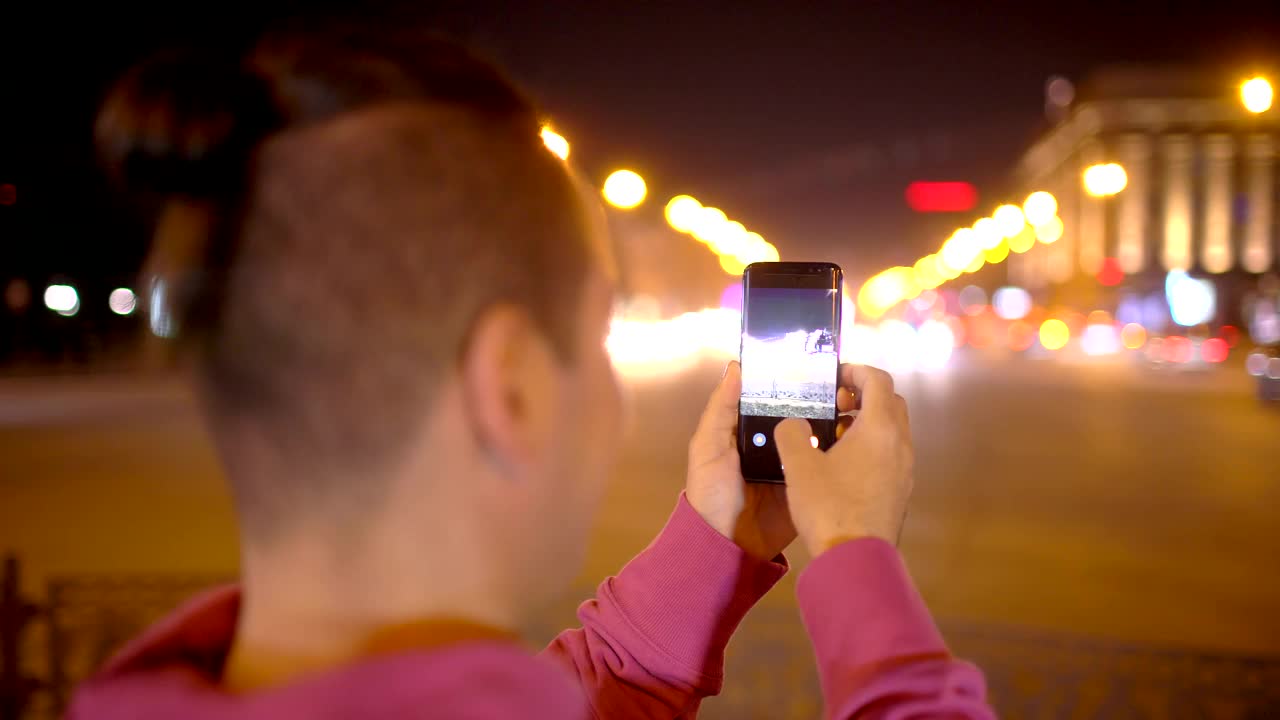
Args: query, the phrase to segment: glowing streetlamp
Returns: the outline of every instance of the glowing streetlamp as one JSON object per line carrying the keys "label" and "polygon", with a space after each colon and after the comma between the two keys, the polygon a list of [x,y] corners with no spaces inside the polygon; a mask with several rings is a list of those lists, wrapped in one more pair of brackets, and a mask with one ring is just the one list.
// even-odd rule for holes
{"label": "glowing streetlamp", "polygon": [[992,216],[999,231],[1004,238],[1011,238],[1021,232],[1025,224],[1025,218],[1023,210],[1015,205],[1002,205],[996,209]]}
{"label": "glowing streetlamp", "polygon": [[1096,197],[1106,197],[1115,195],[1122,191],[1127,185],[1127,174],[1121,165],[1114,163],[1092,165],[1084,171],[1083,178],[1084,188],[1089,195]]}
{"label": "glowing streetlamp", "polygon": [[1267,79],[1259,75],[1244,82],[1240,88],[1240,95],[1243,106],[1251,113],[1258,114],[1268,111],[1272,107],[1274,95],[1273,87]]}
{"label": "glowing streetlamp", "polygon": [[570,152],[570,146],[566,138],[555,131],[548,125],[542,126],[540,135],[543,142],[547,149],[562,160],[567,160]]}
{"label": "glowing streetlamp", "polygon": [[48,309],[66,317],[74,316],[80,310],[80,303],[77,291],[73,286],[64,284],[55,284],[47,287],[44,294],[44,302]]}
{"label": "glowing streetlamp", "polygon": [[634,171],[624,169],[616,171],[609,175],[604,184],[602,192],[605,200],[615,207],[622,209],[632,209],[641,204],[646,196],[647,190],[644,180]]}
{"label": "glowing streetlamp", "polygon": [[678,232],[691,233],[697,222],[703,206],[695,199],[686,195],[672,197],[665,207],[664,214],[669,225]]}
{"label": "glowing streetlamp", "polygon": [[1055,216],[1048,222],[1035,226],[1035,236],[1041,243],[1048,244],[1052,244],[1062,237],[1064,230],[1064,226],[1062,221],[1059,217]]}
{"label": "glowing streetlamp", "polygon": [[115,288],[109,295],[108,304],[112,312],[118,315],[130,315],[135,311],[137,302],[136,295],[130,288]]}
{"label": "glowing streetlamp", "polygon": [[956,274],[951,277],[956,277],[970,265],[981,252],[981,248],[975,235],[971,228],[960,228],[944,244],[939,255],[944,265]]}
{"label": "glowing streetlamp", "polygon": [[1044,191],[1038,191],[1030,194],[1023,204],[1023,210],[1026,222],[1033,226],[1037,226],[1045,223],[1057,215],[1058,205],[1056,199],[1051,193]]}

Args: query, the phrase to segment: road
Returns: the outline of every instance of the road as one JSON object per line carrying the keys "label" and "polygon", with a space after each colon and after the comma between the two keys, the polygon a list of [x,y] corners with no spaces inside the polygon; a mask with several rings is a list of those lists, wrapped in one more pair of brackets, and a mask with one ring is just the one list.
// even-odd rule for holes
{"label": "road", "polygon": [[[900,546],[919,587],[958,651],[1017,665],[1020,654],[1051,646],[1086,654],[1094,670],[1121,656],[1138,678],[1198,693],[1199,671],[1168,664],[1186,654],[1280,656],[1280,410],[1258,404],[1242,371],[1171,374],[1115,363],[1081,364],[961,355],[947,373],[899,377],[899,388],[909,401],[918,456],[916,492]],[[23,558],[26,591],[38,597],[46,577],[92,573],[231,574],[236,566],[233,521],[214,458],[186,397],[173,381],[0,381],[0,450],[4,503],[0,505],[0,545]],[[599,520],[579,586],[528,628],[534,643],[571,621],[574,605],[600,578],[617,569],[659,530],[683,482],[684,444],[720,367],[708,362],[673,377],[631,382],[629,439]],[[706,717],[816,717],[820,708],[807,645],[794,610],[794,580],[809,560],[798,550],[790,554],[796,569],[756,609],[732,645],[724,697],[707,704]],[[1280,675],[1279,664],[1248,667],[1262,679],[1244,689],[1206,680],[1215,692],[1247,694]],[[1129,687],[1099,696],[1091,707],[1133,702]],[[998,684],[1011,704],[1020,679]]]}

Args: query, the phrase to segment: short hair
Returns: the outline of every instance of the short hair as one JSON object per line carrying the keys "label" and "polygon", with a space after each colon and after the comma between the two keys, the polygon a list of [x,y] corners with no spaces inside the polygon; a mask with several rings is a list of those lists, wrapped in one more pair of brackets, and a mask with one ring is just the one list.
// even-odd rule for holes
{"label": "short hair", "polygon": [[[565,165],[541,144],[537,111],[496,69],[452,42],[414,32],[367,26],[361,29],[292,31],[266,38],[241,57],[187,54],[160,58],[133,70],[110,95],[98,120],[99,145],[115,174],[162,210],[151,264],[170,299],[185,303],[177,331],[195,350],[213,437],[222,451],[241,517],[250,532],[266,533],[300,505],[351,506],[354,498],[379,494],[376,476],[398,458],[458,359],[477,316],[487,307],[504,302],[520,306],[563,358],[570,361],[579,298],[589,262],[589,223],[577,188]],[[288,473],[241,472],[239,456],[248,446]]]}

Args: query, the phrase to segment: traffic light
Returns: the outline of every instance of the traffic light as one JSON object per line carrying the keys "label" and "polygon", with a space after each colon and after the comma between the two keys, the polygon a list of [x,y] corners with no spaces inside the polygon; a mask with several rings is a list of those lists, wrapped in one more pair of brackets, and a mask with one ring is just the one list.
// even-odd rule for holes
{"label": "traffic light", "polygon": [[11,206],[16,204],[17,200],[17,190],[16,185],[9,183],[0,184],[0,206]]}

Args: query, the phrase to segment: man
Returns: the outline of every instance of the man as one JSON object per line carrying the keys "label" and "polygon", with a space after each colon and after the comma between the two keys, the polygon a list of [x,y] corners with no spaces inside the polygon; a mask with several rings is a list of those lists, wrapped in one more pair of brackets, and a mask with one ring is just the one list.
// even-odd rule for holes
{"label": "man", "polygon": [[887,375],[871,368],[842,366],[839,407],[861,412],[831,451],[813,450],[805,421],[787,420],[775,432],[789,481],[786,487],[744,484],[733,439],[741,370],[730,363],[690,442],[687,488],[659,537],[579,610],[582,627],[562,633],[537,658],[524,654],[512,630],[575,576],[620,433],[620,401],[604,344],[614,289],[613,261],[597,208],[561,162],[541,147],[534,110],[495,70],[447,43],[378,28],[369,32],[296,33],[263,42],[243,59],[173,57],[135,70],[109,98],[99,123],[100,143],[117,176],[160,208],[152,261],[152,327],[187,340],[242,526],[241,582],[197,598],[124,649],[74,700],[72,718],[690,718],[721,687],[724,648],[742,617],[788,569],[780,552],[798,535],[816,559],[799,581],[800,605],[814,643],[831,717],[990,716],[978,670],[951,659],[894,549],[911,486],[912,455],[905,404]]}

